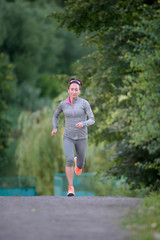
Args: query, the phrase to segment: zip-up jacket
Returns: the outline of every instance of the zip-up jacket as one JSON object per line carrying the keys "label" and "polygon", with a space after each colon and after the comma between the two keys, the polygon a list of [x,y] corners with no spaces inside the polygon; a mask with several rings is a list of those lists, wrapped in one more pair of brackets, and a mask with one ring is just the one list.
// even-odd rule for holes
{"label": "zip-up jacket", "polygon": [[[70,99],[68,96],[68,99],[61,102],[57,108],[53,116],[53,129],[57,129],[58,127],[58,122],[59,114],[62,112],[64,112],[65,118],[65,125],[64,136],[68,137],[72,139],[84,139],[88,138],[88,136],[87,127],[95,123],[95,119],[92,111],[90,105],[87,100],[80,98],[74,99],[73,104],[70,103]],[[77,122],[78,123],[81,122],[83,126],[84,127],[80,128],[76,127]],[[88,116],[88,120],[87,118]]]}

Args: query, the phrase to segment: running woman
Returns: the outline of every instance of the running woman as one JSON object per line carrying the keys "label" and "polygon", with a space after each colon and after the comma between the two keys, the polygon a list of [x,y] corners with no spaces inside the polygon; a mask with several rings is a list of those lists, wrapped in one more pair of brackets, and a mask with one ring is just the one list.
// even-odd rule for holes
{"label": "running woman", "polygon": [[[63,149],[66,160],[66,165],[65,170],[68,182],[68,191],[67,196],[74,196],[75,194],[73,183],[74,170],[77,175],[80,175],[85,162],[85,158],[87,146],[87,142],[88,136],[87,131],[87,127],[95,123],[94,116],[88,101],[84,99],[79,97],[82,85],[81,81],[75,78],[71,78],[68,85],[68,89],[69,97],[65,100],[60,103],[53,116],[53,130],[51,134],[54,137],[56,133],[58,128],[58,119],[61,112],[64,112],[65,118],[65,127],[63,139]],[[74,148],[76,151],[76,157],[74,157]],[[75,169],[72,168],[75,161]]]}

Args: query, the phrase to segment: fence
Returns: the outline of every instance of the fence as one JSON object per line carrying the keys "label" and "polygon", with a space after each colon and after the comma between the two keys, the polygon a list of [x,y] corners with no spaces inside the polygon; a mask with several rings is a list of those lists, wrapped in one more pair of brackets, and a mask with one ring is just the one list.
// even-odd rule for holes
{"label": "fence", "polygon": [[[81,173],[83,174],[79,175],[80,176],[74,175],[74,179],[73,184],[75,188],[75,192],[76,196],[93,196],[95,195],[94,188],[94,184],[95,180],[94,175],[96,174],[92,173]],[[67,195],[68,185],[67,179],[65,173],[56,173],[54,176],[54,195],[57,196],[65,196]]]}
{"label": "fence", "polygon": [[36,194],[36,178],[24,177],[10,177],[12,178],[5,177],[1,177],[0,180],[0,196],[35,196]]}

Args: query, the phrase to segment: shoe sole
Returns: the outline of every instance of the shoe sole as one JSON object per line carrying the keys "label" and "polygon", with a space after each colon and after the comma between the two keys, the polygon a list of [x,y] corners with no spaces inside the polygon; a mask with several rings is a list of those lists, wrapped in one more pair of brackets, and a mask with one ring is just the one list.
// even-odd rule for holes
{"label": "shoe sole", "polygon": [[73,193],[69,193],[67,196],[70,197],[75,195]]}

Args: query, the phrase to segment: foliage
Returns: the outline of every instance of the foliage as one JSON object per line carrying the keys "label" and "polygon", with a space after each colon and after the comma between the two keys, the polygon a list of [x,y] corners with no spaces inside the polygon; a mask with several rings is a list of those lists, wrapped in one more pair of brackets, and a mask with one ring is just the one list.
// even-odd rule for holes
{"label": "foliage", "polygon": [[43,96],[47,96],[51,98],[51,99],[54,98],[54,99],[60,94],[67,89],[67,85],[69,78],[70,77],[66,74],[59,74],[49,75],[43,74],[41,77],[40,83],[41,95]]}
{"label": "foliage", "polygon": [[14,85],[15,77],[13,73],[13,66],[14,65],[10,64],[8,56],[2,53],[0,55],[0,100],[0,174],[2,174],[2,171],[4,166],[6,162],[6,149],[8,146],[8,141],[10,130],[10,124],[7,118],[5,117],[4,112],[5,111],[6,111],[8,103],[11,99],[12,93],[12,88]]}
{"label": "foliage", "polygon": [[[142,19],[141,25],[139,22],[134,23],[135,27],[130,30],[138,36],[143,36],[143,38],[138,45],[135,41],[128,42],[134,47],[133,52],[126,52],[124,56],[125,60],[130,61],[130,68],[133,75],[127,74],[124,79],[124,86],[122,90],[123,94],[128,97],[126,104],[131,104],[129,108],[124,110],[120,116],[128,128],[127,130],[130,138],[129,142],[130,146],[135,147],[138,153],[140,151],[144,153],[144,158],[143,156],[135,162],[135,166],[144,178],[143,181],[147,185],[154,189],[158,189],[160,186],[160,170],[159,166],[160,160],[160,123],[160,110],[159,106],[160,98],[160,84],[159,80],[160,76],[160,57],[159,59],[160,49],[158,30],[160,26],[159,12],[155,13],[154,20],[148,19]],[[127,116],[125,121],[124,116]]]}
{"label": "foliage", "polygon": [[30,111],[36,111],[37,109],[41,109],[45,106],[51,104],[51,100],[48,98],[41,97],[41,89],[36,87],[33,87],[29,84],[25,82],[20,85],[20,88],[17,89],[14,100],[14,105],[16,105],[20,107],[23,112],[23,109]]}
{"label": "foliage", "polygon": [[158,189],[160,185],[160,170],[159,166],[160,152],[160,139],[159,110],[160,90],[159,79],[160,75],[159,68],[160,57],[159,33],[160,19],[159,2],[155,1],[102,1],[98,1],[93,0],[87,1],[82,0],[80,1],[70,0],[66,2],[65,12],[59,13],[53,13],[52,16],[56,18],[61,26],[65,26],[79,35],[83,32],[87,32],[88,44],[93,44],[96,48],[95,52],[85,57],[75,65],[77,76],[84,81],[85,92],[84,93],[91,103],[96,119],[96,123],[93,128],[93,133],[92,137],[96,143],[104,141],[109,147],[115,144],[115,153],[106,160],[110,160],[109,167],[105,167],[106,174],[111,174],[120,177],[123,175],[127,177],[127,181],[131,184],[133,188],[148,186],[152,189]]}
{"label": "foliage", "polygon": [[160,195],[155,193],[154,194],[150,194],[150,196],[145,197],[141,204],[140,205],[137,209],[129,213],[129,215],[127,218],[127,222],[124,223],[126,229],[131,231],[133,232],[131,240],[132,239],[139,239],[146,240],[159,239],[160,235],[160,217],[158,209],[160,208]]}
{"label": "foliage", "polygon": [[[63,1],[59,0],[55,1],[47,0],[37,0],[33,1],[25,0],[0,0],[0,53],[1,51],[10,58],[8,61],[12,63],[14,67],[13,71],[17,80],[16,84],[12,84],[12,94],[8,94],[8,108],[3,114],[3,118],[10,120],[10,134],[8,143],[8,147],[6,151],[7,158],[5,166],[2,171],[4,176],[10,176],[17,175],[15,163],[15,152],[18,140],[21,134],[21,133],[17,126],[18,117],[22,111],[31,111],[31,112],[42,109],[45,106],[52,106],[52,99],[56,97],[64,88],[62,78],[64,78],[63,73],[67,74],[67,79],[69,79],[68,74],[72,74],[71,64],[80,57],[86,54],[86,48],[79,46],[83,41],[83,37],[75,40],[73,33],[70,33],[65,30],[60,29],[55,32],[56,24],[47,16],[54,10],[60,10],[63,5]],[[9,138],[3,129],[4,138]],[[59,77],[59,73],[63,75],[62,77]]]}
{"label": "foliage", "polygon": [[[146,7],[148,3],[148,5],[152,5],[158,8],[159,2],[154,0],[149,2],[145,1],[137,0],[133,1],[128,0],[124,2],[124,1],[120,0],[116,1],[106,0],[108,1],[102,0],[98,1],[94,0],[90,0],[86,2],[85,0],[75,1],[77,0],[69,0],[65,2],[65,11],[61,12],[55,12],[50,15],[57,19],[61,27],[66,27],[70,30],[74,30],[75,33],[79,35],[83,32],[94,33],[95,35],[99,34],[104,35],[108,31],[115,31],[120,32],[120,26],[132,24],[133,20],[138,19],[143,12],[143,7]],[[118,36],[114,36],[114,37],[118,39]]]}
{"label": "foliage", "polygon": [[96,196],[109,196],[128,197],[136,197],[141,198],[147,195],[149,191],[149,189],[145,188],[131,190],[130,185],[126,183],[125,179],[121,178],[123,179],[118,180],[117,178],[113,177],[109,177],[105,178],[97,176],[95,178],[94,190],[96,194]]}
{"label": "foliage", "polygon": [[40,111],[37,111],[33,113],[25,112],[20,115],[19,122],[19,126],[22,132],[21,138],[19,139],[19,143],[16,152],[16,161],[18,168],[18,175],[21,176],[36,177],[37,181],[37,186],[36,190],[38,195],[53,195],[53,179],[54,173],[59,172],[64,172],[64,160],[62,152],[63,152],[62,147],[62,133],[60,129],[55,138],[51,137],[51,133],[52,125],[51,119],[53,111],[53,108],[52,110],[46,107]]}
{"label": "foliage", "polygon": [[[3,25],[4,33],[1,37],[1,42],[0,49],[8,54],[12,62],[14,62],[16,69],[16,73],[19,84],[26,81],[35,84],[38,79],[40,72],[54,72],[56,64],[58,59],[57,55],[61,46],[60,45],[61,41],[56,41],[55,31],[51,31],[52,26],[48,18],[46,18],[49,11],[46,6],[44,9],[32,7],[32,9],[28,3],[18,1],[7,3],[3,0],[1,4],[0,10],[2,14],[1,23],[2,27]],[[52,44],[49,43],[52,42]],[[42,60],[45,59],[45,61]]]}
{"label": "foliage", "polygon": [[[15,73],[17,77],[19,86],[23,86],[24,82],[32,86],[32,87],[41,86],[40,80],[42,79],[41,76],[50,76],[59,73],[71,74],[71,64],[79,57],[86,55],[86,48],[82,48],[80,45],[83,41],[83,37],[75,40],[73,33],[69,33],[65,30],[59,30],[55,31],[56,24],[53,24],[53,22],[48,16],[51,12],[51,11],[60,9],[54,1],[8,1],[2,0],[0,7],[0,25],[2,26],[0,38],[0,50],[8,54],[11,61],[15,66]],[[50,83],[47,88],[50,89]],[[55,83],[57,86],[58,82]]]}

